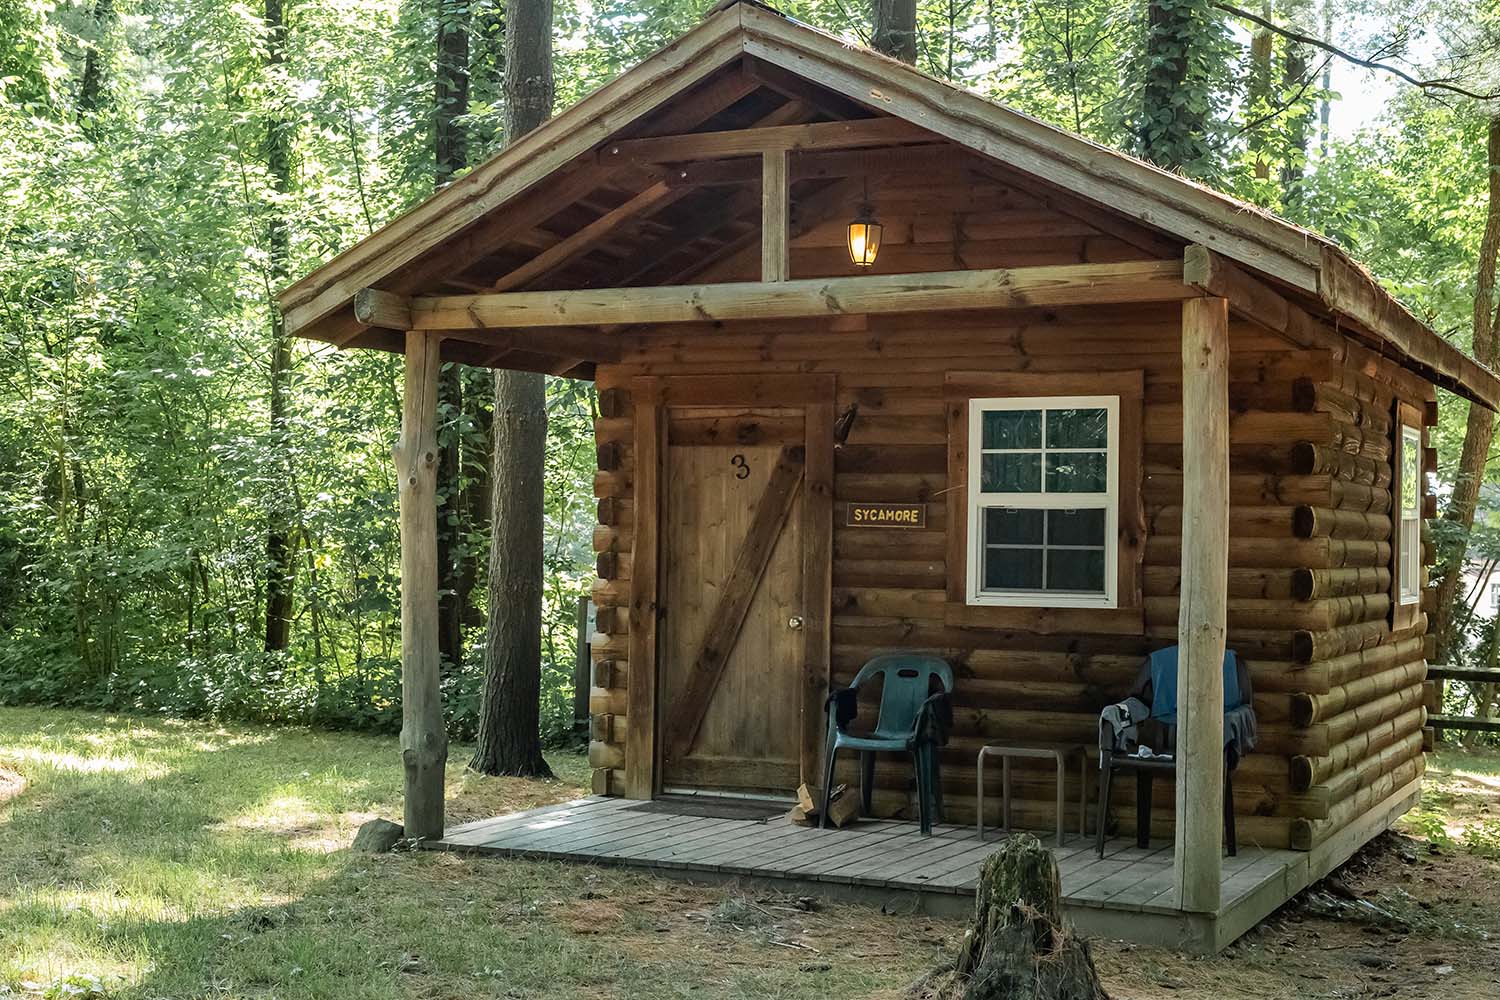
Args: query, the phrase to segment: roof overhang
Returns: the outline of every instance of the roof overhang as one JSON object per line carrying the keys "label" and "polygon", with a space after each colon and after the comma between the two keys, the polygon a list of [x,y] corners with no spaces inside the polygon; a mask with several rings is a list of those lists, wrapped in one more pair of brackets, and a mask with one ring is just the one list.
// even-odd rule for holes
{"label": "roof overhang", "polygon": [[1000,105],[901,63],[750,3],[734,3],[712,13],[694,29],[282,292],[280,300],[289,333],[342,343],[361,329],[352,306],[361,289],[375,288],[425,256],[466,239],[480,221],[519,200],[538,185],[578,165],[633,122],[742,57],[749,56],[862,105],[906,121],[1006,167],[1029,174],[1112,213],[1118,213],[1189,244],[1200,245],[1292,292],[1305,296],[1339,324],[1437,384],[1493,409],[1500,409],[1500,379],[1432,331],[1331,242],[1253,206]]}

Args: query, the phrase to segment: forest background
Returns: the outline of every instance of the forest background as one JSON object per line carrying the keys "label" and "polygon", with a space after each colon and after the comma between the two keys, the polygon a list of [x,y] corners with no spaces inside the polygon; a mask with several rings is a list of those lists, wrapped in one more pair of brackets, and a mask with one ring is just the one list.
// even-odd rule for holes
{"label": "forest background", "polygon": [[[294,344],[282,336],[272,301],[278,288],[387,222],[464,169],[442,155],[458,135],[464,163],[475,165],[504,145],[504,0],[83,0],[0,0],[0,701],[394,731],[400,727],[398,545],[390,448],[399,424],[399,357]],[[926,0],[918,5],[918,66],[1107,145],[1142,154],[1323,233],[1348,248],[1435,329],[1467,350],[1476,346],[1480,258],[1500,150],[1497,102],[1468,82],[1495,74],[1500,0],[1268,0],[1248,10],[1202,0]],[[592,384],[548,379],[542,731],[553,742],[571,732],[576,603],[592,584]],[[489,469],[488,373],[454,371],[440,439],[453,462],[440,512],[453,579],[462,581],[454,646],[443,677],[451,735],[471,740],[477,725],[483,668],[488,516],[481,500]],[[564,108],[698,22],[710,0],[556,0],[556,108]],[[1446,659],[1496,665],[1500,628],[1467,611],[1474,595],[1459,589]],[[782,12],[858,42],[870,39],[870,11],[854,0],[791,0]],[[1469,411],[1460,399],[1443,397],[1439,482],[1454,483]],[[1500,560],[1500,529],[1485,523],[1488,490],[1468,549],[1479,562]],[[1456,685],[1453,710],[1491,713],[1496,691]],[[1427,86],[1353,68],[1349,55],[1398,69]],[[1456,524],[1437,541],[1458,552],[1463,533]]]}

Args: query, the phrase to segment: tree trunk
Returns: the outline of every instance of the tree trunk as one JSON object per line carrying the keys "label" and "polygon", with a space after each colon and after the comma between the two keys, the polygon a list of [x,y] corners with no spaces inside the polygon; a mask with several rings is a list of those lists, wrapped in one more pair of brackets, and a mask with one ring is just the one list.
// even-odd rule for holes
{"label": "tree trunk", "polygon": [[[1196,0],[1149,0],[1144,44],[1141,117],[1136,136],[1137,153],[1167,170],[1180,170],[1194,166],[1205,156],[1205,133],[1207,121],[1206,84],[1192,69],[1195,51],[1204,40],[1198,37],[1198,18],[1210,16]],[[1206,92],[1194,95],[1195,88]]]}
{"label": "tree trunk", "polygon": [[[437,526],[437,551],[439,578],[438,625],[439,654],[445,670],[457,671],[462,666],[464,610],[467,594],[460,585],[467,525],[459,500],[463,482],[462,443],[465,403],[461,365],[449,365],[440,377],[438,403],[440,421],[447,424],[441,432],[437,478],[438,521]],[[434,143],[434,187],[441,190],[467,163],[467,135],[459,119],[468,113],[470,0],[437,0],[433,139]]]}
{"label": "tree trunk", "polygon": [[[1282,162],[1279,179],[1284,201],[1289,204],[1295,203],[1300,196],[1311,129],[1312,103],[1305,98],[1293,98],[1303,86],[1308,69],[1308,46],[1287,39],[1285,50],[1282,79],[1281,99],[1292,103],[1287,110],[1286,146],[1282,151]],[[1286,6],[1286,17],[1292,26],[1305,30],[1309,27],[1310,12],[1307,0],[1291,0]]]}
{"label": "tree trunk", "polygon": [[[545,376],[537,374],[496,370],[494,386],[491,542],[485,676],[478,743],[470,768],[488,774],[547,775],[551,773],[541,753],[539,734],[543,560],[543,487],[546,440]],[[541,124],[550,115],[553,101],[551,0],[507,0],[505,88],[508,143]]]}
{"label": "tree trunk", "polygon": [[78,121],[87,133],[91,130],[93,119],[105,104],[106,57],[105,48],[116,18],[113,0],[96,0],[92,13],[94,38],[88,41],[77,106]]}
{"label": "tree trunk", "polygon": [[917,56],[916,0],[873,0],[871,47],[877,51],[910,64],[915,64]]}
{"label": "tree trunk", "polygon": [[[270,429],[275,446],[281,447],[287,428],[289,379],[292,365],[291,339],[286,334],[283,317],[271,297],[286,281],[288,272],[289,232],[280,204],[268,207],[267,247],[269,260],[266,283],[271,321],[271,347],[269,411]],[[270,498],[265,552],[266,588],[264,649],[268,652],[285,651],[289,646],[295,579],[295,565],[291,549],[291,528],[283,499],[278,495]],[[274,104],[267,117],[263,154],[273,192],[282,197],[292,189],[291,144],[292,125],[286,116],[281,89],[273,86],[270,99]],[[286,32],[283,0],[265,0],[266,62],[270,77],[285,60]]]}
{"label": "tree trunk", "polygon": [[[1437,604],[1430,630],[1436,635],[1436,663],[1446,663],[1452,646],[1455,609],[1468,542],[1493,437],[1495,414],[1481,405],[1471,403],[1453,493],[1443,518],[1458,529],[1453,533],[1457,539],[1442,556]],[[1500,253],[1500,115],[1489,120],[1487,132],[1487,193],[1488,217],[1480,248],[1473,305],[1472,333],[1473,357],[1484,365],[1495,368],[1497,352],[1495,284],[1497,257]]]}
{"label": "tree trunk", "polygon": [[928,1000],[1109,1000],[1094,968],[1088,943],[1074,936],[1063,920],[1059,872],[1050,852],[1031,834],[1011,836],[983,865],[976,894],[975,916],[963,939],[955,966],[925,978],[911,989],[911,997]]}

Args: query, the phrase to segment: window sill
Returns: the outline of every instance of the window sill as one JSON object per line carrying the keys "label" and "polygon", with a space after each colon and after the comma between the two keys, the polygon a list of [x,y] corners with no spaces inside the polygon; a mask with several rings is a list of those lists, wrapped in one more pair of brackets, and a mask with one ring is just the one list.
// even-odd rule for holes
{"label": "window sill", "polygon": [[945,623],[950,626],[1015,630],[1041,634],[1075,633],[1082,634],[1142,635],[1146,632],[1143,608],[1030,607],[1024,606],[973,605],[949,600],[944,606]]}

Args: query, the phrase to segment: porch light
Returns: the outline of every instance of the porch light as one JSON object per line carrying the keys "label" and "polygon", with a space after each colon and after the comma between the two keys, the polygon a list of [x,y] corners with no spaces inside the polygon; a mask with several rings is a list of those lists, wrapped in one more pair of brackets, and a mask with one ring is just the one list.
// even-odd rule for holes
{"label": "porch light", "polygon": [[861,206],[856,217],[847,227],[847,245],[851,260],[857,267],[869,267],[874,264],[880,247],[883,227],[874,217],[872,205],[866,203]]}

